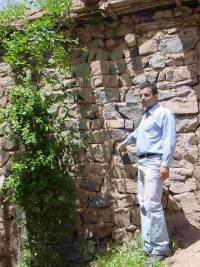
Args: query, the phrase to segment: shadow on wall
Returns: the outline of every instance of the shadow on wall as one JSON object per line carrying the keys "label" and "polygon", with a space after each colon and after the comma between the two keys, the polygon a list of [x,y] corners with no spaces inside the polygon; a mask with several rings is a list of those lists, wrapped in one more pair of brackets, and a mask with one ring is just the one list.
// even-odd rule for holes
{"label": "shadow on wall", "polygon": [[18,234],[19,236],[17,225],[15,220],[16,218],[16,211],[14,207],[7,204],[5,201],[1,207],[2,208],[4,225],[4,229],[0,229],[2,230],[0,235],[1,251],[2,255],[3,253],[3,258],[1,258],[1,261],[2,267],[6,267],[15,266],[17,263],[19,259],[19,250],[18,252],[19,246],[19,241]]}
{"label": "shadow on wall", "polygon": [[[200,176],[199,151],[200,130],[199,123],[199,97],[200,93],[199,80],[199,62],[200,42],[199,11],[198,7],[183,7],[149,13],[146,17],[135,13],[120,17],[117,21],[103,21],[96,27],[85,25],[75,31],[80,38],[82,46],[89,48],[87,53],[73,55],[75,67],[75,76],[79,82],[79,87],[77,87],[76,99],[79,104],[79,127],[83,134],[89,131],[93,134],[88,149],[84,151],[80,157],[79,169],[80,175],[77,180],[78,188],[78,211],[77,228],[82,238],[101,240],[111,238],[119,243],[132,237],[134,232],[140,224],[139,219],[139,209],[137,199],[137,163],[134,153],[134,147],[129,147],[128,153],[121,157],[117,154],[115,149],[116,145],[124,139],[127,134],[137,127],[141,118],[141,108],[139,102],[139,87],[145,83],[156,83],[158,88],[160,103],[171,110],[176,115],[177,123],[177,147],[172,164],[169,182],[169,199],[166,214],[170,232],[176,235],[179,241],[187,245],[199,239],[199,220],[200,216],[199,193],[199,180]],[[162,200],[165,202],[165,195]]]}

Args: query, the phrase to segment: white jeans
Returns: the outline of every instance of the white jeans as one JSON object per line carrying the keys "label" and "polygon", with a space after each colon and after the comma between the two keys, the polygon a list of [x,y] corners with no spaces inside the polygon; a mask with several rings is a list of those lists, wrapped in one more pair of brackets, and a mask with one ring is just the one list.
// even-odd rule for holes
{"label": "white jeans", "polygon": [[166,226],[163,208],[162,209],[161,199],[163,191],[163,184],[160,178],[161,156],[151,156],[147,158],[139,159],[138,164],[138,197],[140,206],[141,218],[141,229],[143,244],[143,249],[148,252],[152,254],[161,255],[165,254],[169,252],[169,238]]}

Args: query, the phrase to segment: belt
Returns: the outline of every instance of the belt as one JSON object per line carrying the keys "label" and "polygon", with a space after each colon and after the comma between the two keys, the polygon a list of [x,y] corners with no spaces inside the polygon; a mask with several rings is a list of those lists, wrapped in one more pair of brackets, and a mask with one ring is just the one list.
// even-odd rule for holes
{"label": "belt", "polygon": [[146,153],[144,154],[138,155],[139,160],[140,159],[145,158],[152,156],[161,156],[161,154],[153,153]]}

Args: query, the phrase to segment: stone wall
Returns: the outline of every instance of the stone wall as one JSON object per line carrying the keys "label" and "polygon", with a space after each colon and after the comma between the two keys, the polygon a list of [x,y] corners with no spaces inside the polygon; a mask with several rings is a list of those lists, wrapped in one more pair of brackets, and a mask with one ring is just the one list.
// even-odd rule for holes
{"label": "stone wall", "polygon": [[[174,8],[157,11],[149,10],[121,15],[115,20],[106,17],[94,27],[83,21],[79,21],[74,34],[80,38],[81,46],[88,49],[85,53],[78,51],[72,55],[74,70],[70,78],[64,82],[74,90],[74,97],[70,99],[72,117],[77,121],[82,134],[90,132],[91,136],[89,147],[81,153],[78,165],[80,175],[77,178],[77,231],[82,238],[93,239],[100,242],[111,238],[119,243],[132,237],[140,225],[139,207],[137,197],[137,159],[134,153],[134,146],[128,146],[128,152],[121,156],[116,153],[116,145],[124,139],[131,131],[137,127],[142,116],[139,95],[140,84],[148,83],[156,83],[159,90],[159,98],[162,105],[167,107],[175,113],[177,121],[177,145],[170,173],[170,179],[166,183],[163,203],[171,235],[175,234],[179,240],[183,241],[189,238],[193,241],[199,238],[200,218],[200,197],[199,188],[200,184],[199,139],[200,135],[199,112],[200,87],[199,83],[200,67],[200,9],[196,7],[191,8],[184,6],[180,8]],[[12,267],[19,257],[19,242],[18,238],[19,228],[16,224],[16,212],[13,206],[6,206],[1,195],[0,202],[0,267]],[[0,129],[0,185],[8,175],[12,156],[17,148],[8,137],[6,126]],[[5,106],[8,101],[8,91],[13,85],[9,69],[4,63],[0,63],[0,105]],[[60,94],[58,90],[54,88],[56,94]]]}
{"label": "stone wall", "polygon": [[166,183],[163,202],[170,232],[177,235],[177,239],[184,240],[189,238],[194,240],[199,238],[198,230],[200,226],[200,206],[199,181],[200,177],[199,146],[200,129],[199,122],[199,107],[200,87],[199,83],[200,67],[200,41],[199,7],[183,7],[155,11],[150,10],[142,13],[130,13],[120,17],[116,20],[104,19],[96,26],[88,25],[82,21],[76,29],[76,34],[80,39],[81,45],[89,50],[85,53],[74,53],[72,57],[75,69],[71,82],[77,83],[76,98],[79,108],[73,112],[79,116],[79,127],[82,132],[91,132],[92,136],[89,147],[81,154],[79,166],[80,174],[77,181],[78,201],[77,200],[78,213],[77,226],[82,237],[100,240],[110,237],[119,243],[132,237],[135,231],[140,225],[139,209],[137,197],[137,161],[134,151],[134,146],[130,146],[127,153],[121,156],[116,153],[116,145],[124,139],[131,131],[137,127],[141,117],[141,109],[139,95],[140,85],[147,83],[158,84],[160,104],[168,108],[175,114],[177,123],[177,146],[170,172],[170,179]]}
{"label": "stone wall", "polygon": [[[2,193],[0,193],[0,267],[7,267],[14,266],[18,260],[19,256],[19,232],[20,228],[17,226],[16,217],[16,209],[11,205],[9,205],[4,202]],[[11,165],[12,156],[17,149],[16,145],[8,137],[8,130],[5,124],[0,128],[0,187],[1,187],[5,179],[9,176],[9,172]],[[5,107],[8,102],[8,93],[10,89],[14,84],[12,79],[10,75],[10,69],[6,64],[1,61],[0,64],[0,106]]]}

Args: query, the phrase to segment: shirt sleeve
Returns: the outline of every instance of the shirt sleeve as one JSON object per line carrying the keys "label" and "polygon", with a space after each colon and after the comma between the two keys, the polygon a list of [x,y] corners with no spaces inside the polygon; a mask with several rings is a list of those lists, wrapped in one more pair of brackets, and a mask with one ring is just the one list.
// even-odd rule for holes
{"label": "shirt sleeve", "polygon": [[122,144],[127,145],[135,143],[136,138],[137,140],[138,129],[136,129],[136,130],[129,134],[126,138],[122,143]]}
{"label": "shirt sleeve", "polygon": [[172,159],[176,143],[176,126],[175,119],[172,113],[170,112],[165,115],[163,122],[162,142],[163,150],[162,161],[161,165],[164,167],[169,167],[171,159]]}

